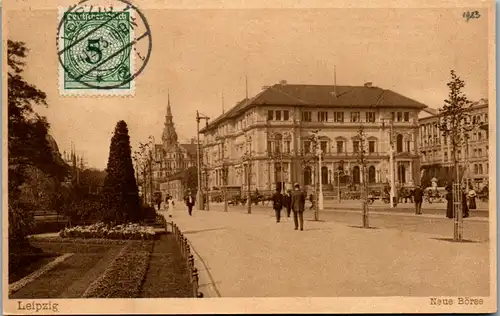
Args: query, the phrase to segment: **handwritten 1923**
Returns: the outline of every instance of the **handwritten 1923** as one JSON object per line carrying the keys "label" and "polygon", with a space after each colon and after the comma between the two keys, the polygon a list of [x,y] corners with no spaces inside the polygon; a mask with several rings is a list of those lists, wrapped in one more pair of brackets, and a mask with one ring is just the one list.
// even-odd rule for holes
{"label": "handwritten 1923", "polygon": [[467,22],[472,19],[479,19],[481,16],[479,12],[477,11],[465,11],[463,14],[463,18],[466,19],[466,23]]}

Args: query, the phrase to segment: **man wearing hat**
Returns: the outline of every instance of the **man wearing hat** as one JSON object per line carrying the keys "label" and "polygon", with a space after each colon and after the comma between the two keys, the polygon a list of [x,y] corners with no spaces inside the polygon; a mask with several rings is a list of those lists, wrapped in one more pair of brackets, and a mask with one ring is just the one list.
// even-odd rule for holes
{"label": "man wearing hat", "polygon": [[294,190],[291,195],[291,207],[293,212],[295,229],[296,231],[298,228],[300,222],[300,229],[302,232],[303,228],[303,213],[305,209],[305,203],[306,197],[303,191],[301,190],[300,189],[300,185],[297,183],[295,183],[294,188]]}

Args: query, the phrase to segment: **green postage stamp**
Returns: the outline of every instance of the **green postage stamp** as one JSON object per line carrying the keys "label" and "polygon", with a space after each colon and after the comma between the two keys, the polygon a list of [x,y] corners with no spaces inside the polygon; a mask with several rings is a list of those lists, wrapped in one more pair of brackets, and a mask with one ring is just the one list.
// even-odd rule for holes
{"label": "green postage stamp", "polygon": [[[130,6],[118,9],[114,8],[77,8],[61,9],[58,32],[58,55],[60,63],[59,85],[60,91],[63,95],[80,95],[97,94],[126,95],[133,94],[135,84],[134,79],[138,74],[134,68],[134,61],[138,56],[142,57],[136,46],[138,40],[134,36],[134,30],[137,25],[134,18],[134,12]],[[143,57],[142,62],[146,63]]]}

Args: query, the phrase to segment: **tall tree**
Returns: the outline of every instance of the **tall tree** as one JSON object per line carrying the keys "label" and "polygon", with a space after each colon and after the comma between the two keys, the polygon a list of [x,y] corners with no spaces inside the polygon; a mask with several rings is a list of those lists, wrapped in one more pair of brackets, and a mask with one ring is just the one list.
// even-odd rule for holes
{"label": "tall tree", "polygon": [[[35,86],[29,83],[22,77],[28,50],[25,43],[8,40],[8,49],[7,53],[8,63],[8,166],[9,226],[9,255],[18,251],[19,247],[26,245],[25,238],[34,224],[34,218],[33,213],[34,205],[21,199],[22,187],[30,177],[29,171],[35,168],[48,175],[60,180],[66,175],[65,165],[58,163],[54,157],[52,148],[50,147],[48,133],[49,125],[45,117],[39,115],[33,110],[33,105],[47,106],[46,94]],[[9,263],[15,264],[17,258],[13,258]]]}
{"label": "tall tree", "polygon": [[187,168],[184,173],[184,185],[186,189],[189,189],[194,192],[197,190],[198,186],[198,171],[197,167],[192,166],[192,167]]}
{"label": "tall tree", "polygon": [[106,172],[107,172],[101,197],[104,209],[104,222],[111,222],[122,223],[131,222],[136,222],[140,220],[140,203],[137,184],[134,173],[131,155],[130,138],[129,139],[127,124],[123,121],[119,121],[115,128],[114,134],[111,140],[110,151]]}
{"label": "tall tree", "polygon": [[355,152],[357,151],[358,158],[358,162],[361,166],[361,178],[363,182],[362,190],[362,194],[361,198],[363,202],[363,227],[365,228],[369,227],[368,220],[368,210],[367,206],[368,198],[368,189],[367,166],[367,152],[366,148],[367,142],[366,137],[366,133],[363,125],[360,125],[358,131],[358,145],[354,147]]}
{"label": "tall tree", "polygon": [[455,168],[455,173],[453,177],[457,182],[461,180],[456,178],[459,176],[459,158],[457,154],[458,149],[462,146],[465,140],[464,133],[467,132],[473,128],[468,112],[472,104],[462,91],[466,83],[457,76],[454,70],[450,70],[451,80],[447,84],[450,90],[448,97],[444,102],[443,108],[439,109],[440,121],[438,127],[442,133],[443,137],[449,138],[452,148],[452,162]]}

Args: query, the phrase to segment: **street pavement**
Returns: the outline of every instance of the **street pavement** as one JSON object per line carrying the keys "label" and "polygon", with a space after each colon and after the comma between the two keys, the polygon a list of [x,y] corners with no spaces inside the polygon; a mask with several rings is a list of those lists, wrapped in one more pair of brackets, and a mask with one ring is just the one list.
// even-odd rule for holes
{"label": "street pavement", "polygon": [[[192,217],[182,208],[177,208],[172,219],[179,227],[191,244],[200,274],[200,289],[206,296],[239,297],[290,297],[383,296],[489,296],[489,249],[487,221],[466,219],[465,236],[470,242],[458,243],[451,242],[452,232],[452,221],[441,218],[417,217],[371,214],[371,229],[360,228],[361,215],[351,212],[330,212],[334,217],[324,219],[325,211],[321,214],[323,221],[311,221],[313,211],[305,213],[304,231],[294,231],[293,222],[285,218],[280,223],[276,223],[269,208],[265,210],[252,209],[252,214],[246,214],[245,207],[234,207],[224,213],[220,205],[213,205],[210,211],[194,211]],[[436,230],[420,229],[420,227],[437,226]]]}

